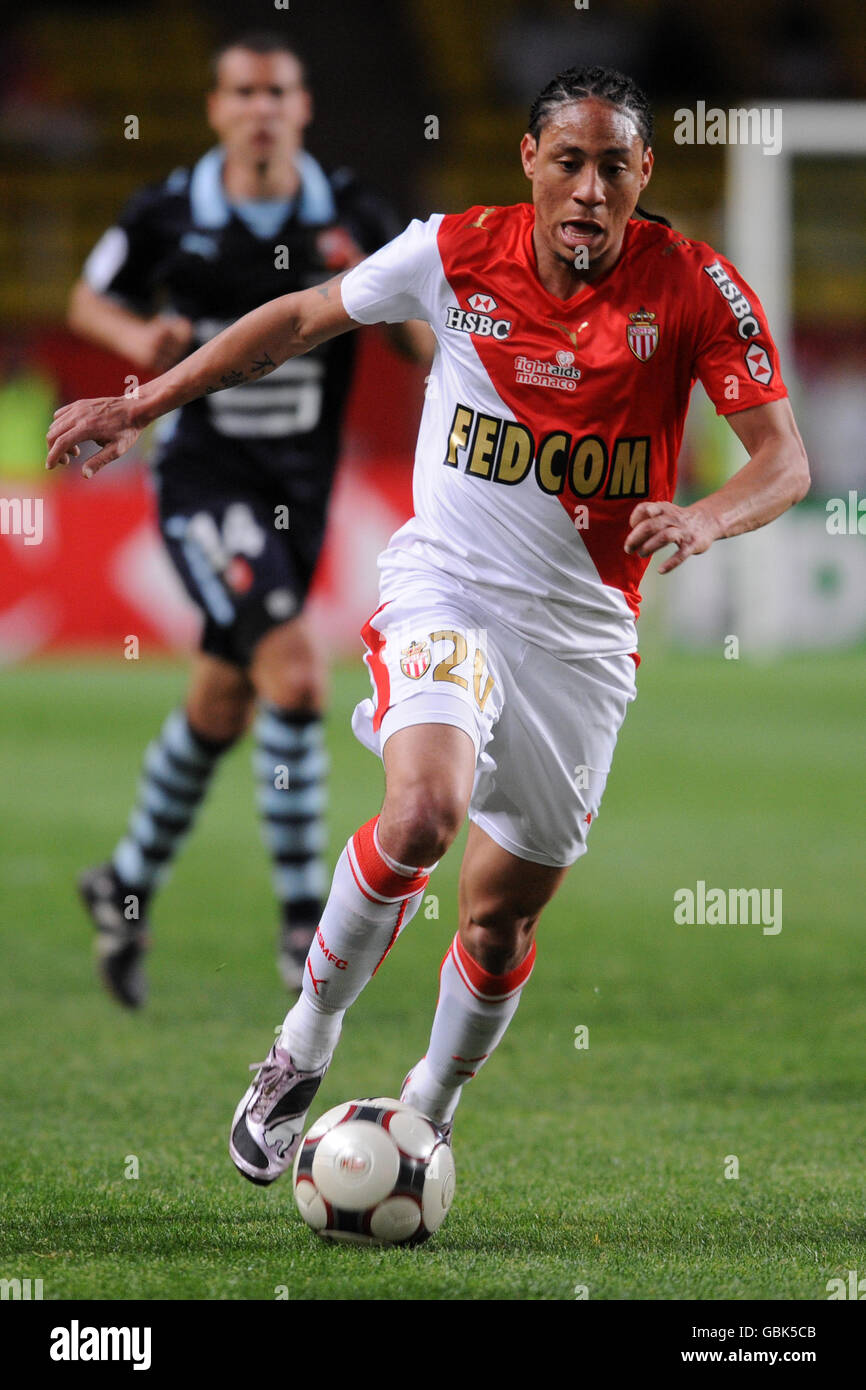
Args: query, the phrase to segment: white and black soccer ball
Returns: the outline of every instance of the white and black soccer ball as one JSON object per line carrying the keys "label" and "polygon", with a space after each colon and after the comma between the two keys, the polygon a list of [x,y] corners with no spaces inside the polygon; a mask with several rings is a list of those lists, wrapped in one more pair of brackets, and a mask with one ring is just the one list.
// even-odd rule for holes
{"label": "white and black soccer ball", "polygon": [[431,1121],[398,1099],[380,1097],[346,1102],[329,1110],[312,1125],[298,1149],[293,1168],[293,1185],[296,1202],[303,1218],[316,1233],[328,1240],[380,1245],[417,1244],[427,1239],[442,1224],[452,1203],[455,1187],[455,1167],[450,1145]]}

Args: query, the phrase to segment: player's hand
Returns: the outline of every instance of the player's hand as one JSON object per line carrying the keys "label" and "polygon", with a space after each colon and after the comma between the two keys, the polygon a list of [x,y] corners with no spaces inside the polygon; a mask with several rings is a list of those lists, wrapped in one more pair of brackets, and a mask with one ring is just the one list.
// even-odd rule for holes
{"label": "player's hand", "polygon": [[669,544],[677,545],[677,550],[658,567],[660,575],[669,572],[681,565],[689,556],[705,552],[721,533],[713,517],[698,506],[682,507],[670,502],[641,502],[632,512],[629,520],[631,528],[624,547],[627,553],[636,553],[645,558]]}
{"label": "player's hand", "polygon": [[194,336],[193,323],[185,317],[173,315],[158,315],[137,327],[130,349],[131,359],[150,373],[160,374],[171,368],[186,355]]}
{"label": "player's hand", "polygon": [[85,477],[90,477],[131,448],[141,432],[142,427],[134,422],[133,409],[135,403],[133,399],[124,396],[81,400],[62,407],[54,413],[54,421],[47,434],[49,449],[45,467],[50,470],[79,456],[81,443],[92,441],[101,446],[98,452],[87,458],[81,471]]}

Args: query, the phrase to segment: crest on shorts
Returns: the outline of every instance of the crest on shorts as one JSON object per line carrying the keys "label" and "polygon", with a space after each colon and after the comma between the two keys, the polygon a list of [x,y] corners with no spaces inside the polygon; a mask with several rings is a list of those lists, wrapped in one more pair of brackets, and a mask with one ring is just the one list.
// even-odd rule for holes
{"label": "crest on shorts", "polygon": [[659,339],[659,327],[655,320],[656,314],[643,308],[628,315],[630,322],[626,330],[627,344],[633,355],[640,361],[646,361],[655,353]]}
{"label": "crest on shorts", "polygon": [[225,581],[228,587],[234,592],[241,595],[246,594],[252,588],[255,576],[249,561],[243,555],[234,555],[230,560],[224,572]]}
{"label": "crest on shorts", "polygon": [[426,672],[430,666],[431,656],[430,649],[426,640],[411,642],[401,653],[400,667],[405,676],[411,679],[420,679]]}

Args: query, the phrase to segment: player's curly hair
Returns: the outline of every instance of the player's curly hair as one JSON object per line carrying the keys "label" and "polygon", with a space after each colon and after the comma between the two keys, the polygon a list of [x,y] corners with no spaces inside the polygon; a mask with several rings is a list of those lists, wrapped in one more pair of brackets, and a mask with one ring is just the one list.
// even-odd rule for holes
{"label": "player's curly hair", "polygon": [[[651,145],[654,132],[654,118],[647,96],[634,80],[614,69],[597,66],[571,67],[558,73],[537,96],[530,109],[528,131],[537,142],[552,112],[561,105],[589,97],[602,99],[628,113],[634,121],[645,148]],[[647,212],[638,205],[635,211],[642,218],[670,225],[666,218]]]}

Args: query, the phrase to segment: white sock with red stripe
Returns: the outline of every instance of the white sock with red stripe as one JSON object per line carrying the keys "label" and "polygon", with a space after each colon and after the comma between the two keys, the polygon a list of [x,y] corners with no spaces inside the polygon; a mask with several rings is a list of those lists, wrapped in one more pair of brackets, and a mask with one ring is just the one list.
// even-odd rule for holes
{"label": "white sock with red stripe", "polygon": [[348,842],[336,866],[329,895],[317,933],[307,957],[302,995],[283,1021],[280,1043],[301,1070],[315,1070],[331,1057],[339,1038],[344,1014],[375,973],[402,931],[420,907],[432,868],[407,867],[390,857],[379,845],[377,830],[378,817],[373,818],[358,830]]}
{"label": "white sock with red stripe", "polygon": [[435,1121],[443,1123],[451,1120],[459,1100],[462,1086],[475,1075],[500,1042],[517,1008],[522,989],[532,971],[536,953],[534,941],[522,963],[506,974],[496,975],[484,970],[468,953],[456,934],[440,969],[440,990],[427,1054],[413,1069],[402,1098]]}

